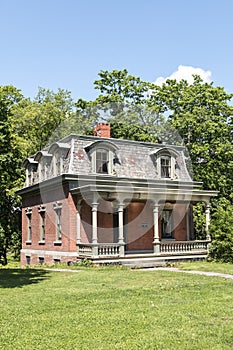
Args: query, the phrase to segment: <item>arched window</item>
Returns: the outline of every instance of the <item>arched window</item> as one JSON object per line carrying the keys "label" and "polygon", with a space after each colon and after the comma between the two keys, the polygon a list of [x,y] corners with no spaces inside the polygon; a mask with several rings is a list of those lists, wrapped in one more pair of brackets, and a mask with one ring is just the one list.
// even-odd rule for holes
{"label": "arched window", "polygon": [[152,150],[150,154],[153,157],[155,157],[155,162],[156,164],[158,177],[162,179],[175,179],[177,176],[175,169],[176,163],[176,158],[179,157],[179,153],[175,150],[169,147],[163,147],[163,148]]}
{"label": "arched window", "polygon": [[114,162],[114,160],[116,156],[116,150],[118,149],[112,142],[106,141],[98,141],[89,145],[85,148],[89,155],[91,159],[92,171],[93,173],[104,174],[109,174],[109,175],[113,174]]}
{"label": "arched window", "polygon": [[101,173],[108,174],[110,170],[109,167],[109,151],[99,148],[96,152],[96,171],[97,173]]}
{"label": "arched window", "polygon": [[171,156],[161,156],[160,159],[160,163],[161,177],[164,178],[171,178],[172,173],[171,170]]}

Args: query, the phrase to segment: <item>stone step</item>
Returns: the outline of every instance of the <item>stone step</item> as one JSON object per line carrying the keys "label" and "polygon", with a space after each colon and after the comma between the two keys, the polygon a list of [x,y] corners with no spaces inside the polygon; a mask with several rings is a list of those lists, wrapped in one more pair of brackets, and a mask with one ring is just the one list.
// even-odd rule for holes
{"label": "stone step", "polygon": [[135,268],[156,267],[166,266],[166,264],[165,260],[146,259],[145,259],[134,259],[130,260],[122,260],[121,263],[123,266]]}

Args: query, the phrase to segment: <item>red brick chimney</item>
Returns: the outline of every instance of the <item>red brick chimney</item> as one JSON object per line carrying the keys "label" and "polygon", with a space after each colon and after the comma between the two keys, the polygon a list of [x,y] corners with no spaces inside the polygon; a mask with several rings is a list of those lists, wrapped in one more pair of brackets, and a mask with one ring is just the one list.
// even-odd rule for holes
{"label": "red brick chimney", "polygon": [[98,123],[95,127],[94,132],[94,136],[108,138],[110,138],[110,124],[108,123]]}

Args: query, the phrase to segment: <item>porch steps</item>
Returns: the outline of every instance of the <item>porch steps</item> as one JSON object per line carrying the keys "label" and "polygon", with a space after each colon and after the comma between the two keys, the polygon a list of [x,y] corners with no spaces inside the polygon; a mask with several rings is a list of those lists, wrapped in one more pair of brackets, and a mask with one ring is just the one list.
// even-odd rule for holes
{"label": "porch steps", "polygon": [[144,256],[144,257],[136,255],[132,256],[120,257],[112,258],[92,259],[93,263],[95,264],[95,263],[99,265],[120,265],[131,268],[142,268],[161,267],[165,266],[170,263],[173,263],[179,261],[205,260],[207,256],[206,254],[181,255],[171,256],[158,256],[156,257],[149,254],[147,255],[149,256]]}
{"label": "porch steps", "polygon": [[121,265],[132,268],[145,268],[166,266],[166,263],[164,259],[162,260],[154,259],[150,259],[146,258],[148,259],[126,259],[121,261]]}

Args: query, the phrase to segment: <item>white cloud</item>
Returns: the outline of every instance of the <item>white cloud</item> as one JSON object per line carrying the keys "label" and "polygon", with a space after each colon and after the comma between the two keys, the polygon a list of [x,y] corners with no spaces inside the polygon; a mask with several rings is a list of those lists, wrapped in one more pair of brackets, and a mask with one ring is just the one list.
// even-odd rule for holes
{"label": "white cloud", "polygon": [[197,68],[190,66],[179,65],[178,68],[178,70],[174,72],[169,76],[165,78],[163,77],[158,77],[155,82],[155,84],[160,86],[164,83],[165,83],[167,79],[175,79],[178,81],[182,80],[183,79],[187,80],[189,84],[192,84],[193,82],[193,74],[198,75],[202,78],[204,82],[210,82],[211,80],[211,75],[212,75],[211,71],[205,71],[201,68]]}

